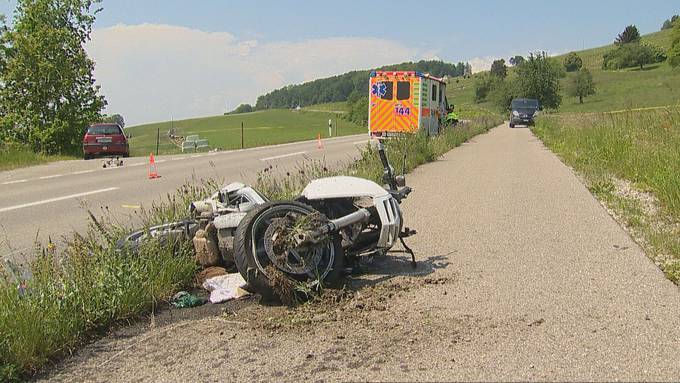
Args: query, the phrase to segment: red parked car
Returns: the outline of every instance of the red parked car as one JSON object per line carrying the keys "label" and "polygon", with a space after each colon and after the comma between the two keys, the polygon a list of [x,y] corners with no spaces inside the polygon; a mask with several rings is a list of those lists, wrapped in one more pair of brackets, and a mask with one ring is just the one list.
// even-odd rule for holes
{"label": "red parked car", "polygon": [[95,155],[116,155],[125,157],[129,157],[129,149],[128,138],[118,124],[114,123],[101,123],[91,125],[87,130],[83,138],[83,152],[85,160],[94,158]]}

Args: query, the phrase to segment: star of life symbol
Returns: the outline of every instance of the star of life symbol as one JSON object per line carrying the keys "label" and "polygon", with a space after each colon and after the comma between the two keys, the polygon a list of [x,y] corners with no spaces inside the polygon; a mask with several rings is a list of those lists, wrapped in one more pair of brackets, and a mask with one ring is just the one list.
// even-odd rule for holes
{"label": "star of life symbol", "polygon": [[387,91],[387,87],[385,83],[381,82],[379,82],[372,85],[371,92],[374,95],[381,98],[385,96]]}

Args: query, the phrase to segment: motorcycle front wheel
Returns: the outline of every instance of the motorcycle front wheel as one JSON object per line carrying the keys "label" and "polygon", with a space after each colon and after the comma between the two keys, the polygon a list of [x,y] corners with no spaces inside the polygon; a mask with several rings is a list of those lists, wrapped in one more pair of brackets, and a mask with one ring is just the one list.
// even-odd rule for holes
{"label": "motorcycle front wheel", "polygon": [[315,289],[334,285],[340,277],[344,258],[339,236],[331,236],[327,240],[301,248],[294,248],[286,245],[284,238],[293,235],[295,230],[307,230],[320,223],[326,221],[325,217],[308,205],[292,202],[270,202],[258,206],[247,214],[239,224],[234,237],[234,257],[237,268],[253,290],[268,298],[278,297],[283,300],[276,285],[280,280],[279,276],[284,275],[290,281],[304,283],[307,287]]}

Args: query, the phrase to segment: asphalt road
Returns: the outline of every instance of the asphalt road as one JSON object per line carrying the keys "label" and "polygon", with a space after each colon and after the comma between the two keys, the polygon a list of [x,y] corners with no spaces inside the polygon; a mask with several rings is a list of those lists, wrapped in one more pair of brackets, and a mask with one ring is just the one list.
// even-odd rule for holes
{"label": "asphalt road", "polygon": [[0,172],[0,259],[7,258],[20,261],[27,257],[36,239],[45,242],[50,236],[54,241],[71,232],[84,230],[87,222],[87,207],[97,212],[100,207],[107,207],[121,220],[130,219],[133,211],[141,205],[147,206],[175,189],[193,177],[222,179],[226,182],[254,180],[255,173],[269,165],[288,167],[304,158],[324,158],[330,164],[351,160],[358,152],[357,148],[369,141],[366,135],[355,135],[322,140],[323,149],[318,149],[317,140],[233,151],[164,156],[156,156],[157,169],[161,178],[152,180],[148,179],[148,158],[126,158],[122,167],[103,169],[101,159],[65,161],[10,171]]}
{"label": "asphalt road", "polygon": [[403,205],[407,224],[420,232],[409,241],[419,260],[418,270],[412,270],[403,254],[393,254],[379,260],[361,280],[352,282],[356,291],[349,301],[317,303],[292,310],[254,304],[230,315],[178,322],[171,326],[145,327],[138,335],[126,336],[111,335],[83,349],[45,377],[46,381],[510,381],[678,381],[680,373],[680,290],[665,277],[564,164],[526,129],[510,129],[503,125],[446,154],[440,161],[420,167],[408,178],[415,191]]}

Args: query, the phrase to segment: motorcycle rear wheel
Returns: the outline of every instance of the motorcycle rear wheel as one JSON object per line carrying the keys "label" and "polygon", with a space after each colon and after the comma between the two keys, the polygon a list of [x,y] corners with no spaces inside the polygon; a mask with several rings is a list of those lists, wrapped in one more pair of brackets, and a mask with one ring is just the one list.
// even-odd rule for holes
{"label": "motorcycle rear wheel", "polygon": [[[283,202],[271,202],[260,205],[249,212],[241,221],[234,236],[234,257],[237,268],[253,290],[268,299],[277,297],[284,300],[279,294],[274,294],[277,275],[268,275],[272,273],[278,274],[283,273],[289,280],[306,283],[309,287],[317,289],[321,287],[334,285],[339,279],[342,273],[344,256],[339,236],[332,237],[328,240],[306,249],[291,249],[285,250],[285,254],[277,254],[272,245],[273,237],[272,227],[288,216],[303,217],[319,213],[310,206],[298,202],[287,201]],[[324,215],[318,215],[325,221]]]}

